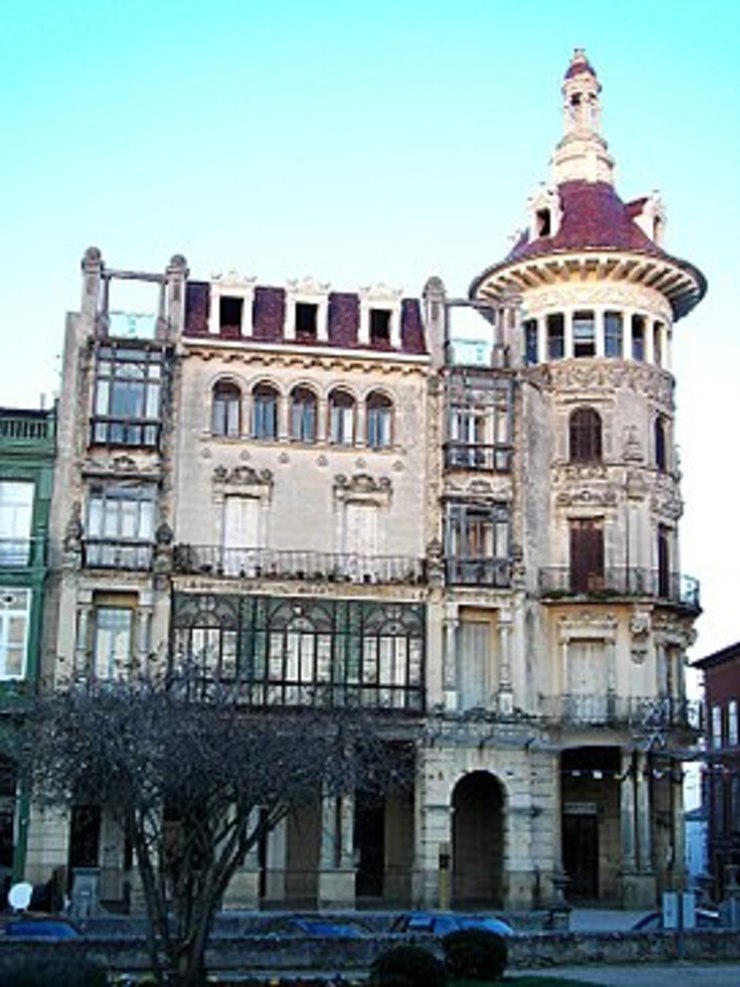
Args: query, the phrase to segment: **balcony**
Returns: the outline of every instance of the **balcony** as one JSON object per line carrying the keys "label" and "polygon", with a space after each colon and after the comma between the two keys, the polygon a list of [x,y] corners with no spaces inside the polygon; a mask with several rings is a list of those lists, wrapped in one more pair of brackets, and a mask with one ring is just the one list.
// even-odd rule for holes
{"label": "balcony", "polygon": [[32,568],[40,568],[45,566],[47,561],[47,538],[37,536],[24,538],[0,538],[0,570],[22,570]]}
{"label": "balcony", "polygon": [[513,451],[510,445],[495,445],[473,444],[453,441],[446,443],[444,447],[445,467],[449,469],[460,469],[503,472],[510,473]]}
{"label": "balcony", "polygon": [[589,725],[641,727],[648,731],[655,732],[671,729],[698,729],[700,721],[700,703],[683,698],[673,697],[626,697],[609,694],[566,694],[559,696],[540,696],[539,705],[540,714],[547,720],[572,725]]}
{"label": "balcony", "polygon": [[445,577],[447,585],[505,588],[509,587],[511,579],[510,563],[508,559],[476,558],[472,559],[446,558],[445,563]]}
{"label": "balcony", "polygon": [[87,568],[96,568],[125,570],[146,571],[152,569],[153,553],[152,543],[121,540],[87,538],[83,544],[83,565]]}
{"label": "balcony", "polygon": [[606,569],[599,573],[576,572],[567,567],[551,567],[539,569],[539,590],[542,598],[553,600],[572,597],[583,597],[593,599],[602,599],[606,597],[653,598],[679,606],[694,612],[700,612],[700,587],[697,579],[676,573],[665,573],[658,570],[627,567],[615,567]]}
{"label": "balcony", "polygon": [[173,562],[175,571],[184,574],[198,574],[247,579],[270,579],[341,582],[368,584],[420,584],[426,581],[424,560],[401,556],[378,556],[370,557],[349,554],[294,550],[279,550],[263,548],[229,548],[180,544],[175,547]]}
{"label": "balcony", "polygon": [[11,409],[0,409],[0,441],[5,449],[12,451],[32,451],[38,454],[53,455],[55,450],[56,421],[54,410],[23,411]]}

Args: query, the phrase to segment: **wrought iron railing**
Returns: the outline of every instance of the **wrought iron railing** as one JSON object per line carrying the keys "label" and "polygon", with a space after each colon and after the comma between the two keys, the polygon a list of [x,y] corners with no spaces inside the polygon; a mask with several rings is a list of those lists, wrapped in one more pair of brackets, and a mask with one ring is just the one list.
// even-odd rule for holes
{"label": "wrought iron railing", "polygon": [[175,571],[189,574],[198,573],[210,575],[248,579],[288,579],[295,580],[364,583],[395,583],[418,584],[425,581],[425,566],[423,560],[402,556],[366,556],[348,553],[328,553],[304,550],[280,550],[264,548],[228,548],[187,544],[177,544],[174,551],[173,564]]}
{"label": "wrought iron railing", "polygon": [[659,731],[671,728],[698,729],[700,724],[700,703],[680,697],[661,696],[651,697],[625,697],[608,693],[592,694],[569,694],[539,697],[539,712],[544,718],[562,723],[600,725],[622,725],[639,726],[648,731]]}
{"label": "wrought iron railing", "polygon": [[151,543],[120,540],[87,538],[83,544],[83,565],[90,568],[106,568],[143,571],[151,569],[153,558],[153,547]]}
{"label": "wrought iron railing", "polygon": [[47,560],[47,541],[45,537],[34,536],[25,538],[0,538],[0,569],[20,569],[37,567],[45,565]]}
{"label": "wrought iron railing", "polygon": [[510,445],[475,444],[455,441],[449,441],[444,445],[445,468],[495,471],[500,472],[511,472],[513,450]]}
{"label": "wrought iron railing", "polygon": [[498,588],[505,588],[510,585],[511,577],[511,569],[510,562],[505,559],[479,558],[472,559],[446,558],[445,563],[445,576],[447,585],[474,586],[484,586]]}
{"label": "wrought iron railing", "polygon": [[539,570],[539,590],[542,597],[597,596],[657,597],[693,610],[700,610],[700,583],[692,577],[676,573],[666,573],[660,570],[631,567],[611,567],[599,572],[586,573],[566,567],[547,567]]}

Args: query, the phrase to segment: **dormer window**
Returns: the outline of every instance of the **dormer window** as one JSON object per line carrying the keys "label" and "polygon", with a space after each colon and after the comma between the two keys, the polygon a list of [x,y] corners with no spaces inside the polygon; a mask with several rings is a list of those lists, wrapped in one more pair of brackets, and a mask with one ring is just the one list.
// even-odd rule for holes
{"label": "dormer window", "polygon": [[219,326],[220,330],[228,329],[235,330],[240,333],[242,324],[243,308],[244,303],[242,298],[222,295],[219,300]]}
{"label": "dormer window", "polygon": [[537,233],[539,237],[549,237],[552,233],[551,213],[549,209],[539,209],[536,214],[537,228]]}
{"label": "dormer window", "polygon": [[370,327],[370,340],[371,344],[379,342],[384,343],[390,343],[391,311],[387,309],[371,308],[369,313]]}
{"label": "dormer window", "polygon": [[318,305],[304,302],[297,302],[295,308],[295,329],[297,337],[301,337],[315,339],[317,338],[318,314]]}

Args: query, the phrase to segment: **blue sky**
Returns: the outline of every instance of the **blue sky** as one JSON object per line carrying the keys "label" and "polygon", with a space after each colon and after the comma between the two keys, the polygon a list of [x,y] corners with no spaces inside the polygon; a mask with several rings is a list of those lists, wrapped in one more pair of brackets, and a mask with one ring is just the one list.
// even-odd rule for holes
{"label": "blue sky", "polygon": [[509,235],[524,222],[525,199],[548,174],[548,160],[561,131],[560,84],[574,46],[585,47],[603,85],[603,130],[617,161],[617,186],[626,200],[659,188],[668,209],[667,248],[699,265],[709,279],[709,295],[696,312],[676,326],[674,359],[684,480],[683,569],[702,578],[705,612],[694,657],[739,638],[735,565],[740,546],[733,491],[739,473],[727,441],[740,419],[734,369],[740,364],[738,312],[740,129],[740,5],[733,0],[629,0],[602,5],[540,0],[380,0],[361,2],[106,0],[3,0],[0,45],[0,117],[4,128],[0,160],[0,288],[3,304],[0,404],[33,406],[56,391],[65,312],[79,305],[79,262],[86,247],[95,243],[110,266],[160,271],[173,253],[184,253],[195,278],[234,268],[272,284],[308,274],[345,291],[380,280],[417,295],[429,274],[440,274],[452,293],[463,294],[474,275],[507,253]]}

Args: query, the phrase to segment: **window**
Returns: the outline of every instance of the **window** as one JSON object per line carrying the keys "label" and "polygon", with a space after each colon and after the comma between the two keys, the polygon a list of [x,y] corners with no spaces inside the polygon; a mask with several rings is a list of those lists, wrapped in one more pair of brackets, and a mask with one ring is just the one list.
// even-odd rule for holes
{"label": "window", "polygon": [[718,705],[713,705],[711,709],[711,741],[713,747],[718,748],[723,746],[722,715],[722,708]]}
{"label": "window", "polygon": [[369,313],[370,339],[371,344],[379,342],[384,343],[390,343],[390,337],[391,311],[387,309],[383,309],[371,308]]}
{"label": "window", "polygon": [[219,299],[219,328],[222,330],[227,329],[240,334],[241,332],[244,301],[242,298],[222,295]]}
{"label": "window", "polygon": [[578,722],[602,723],[607,719],[606,668],[605,641],[601,640],[573,639],[568,642],[567,658],[566,713],[569,719]]}
{"label": "window", "polygon": [[461,711],[487,706],[492,691],[491,674],[491,651],[492,629],[490,620],[465,618],[459,622],[456,635],[457,641],[456,653],[457,675],[458,707]]}
{"label": "window", "polygon": [[663,367],[663,355],[662,340],[663,336],[662,329],[662,323],[656,322],[653,327],[653,355],[655,364],[659,367]]}
{"label": "window", "polygon": [[633,314],[632,319],[632,358],[641,361],[645,359],[645,317]]}
{"label": "window", "polygon": [[225,495],[224,500],[222,543],[223,547],[223,570],[228,575],[254,575],[259,562],[261,500],[255,496]]}
{"label": "window", "polygon": [[547,317],[547,335],[548,357],[550,360],[563,358],[565,353],[565,327],[564,316],[561,314],[552,314]]}
{"label": "window", "polygon": [[31,591],[27,589],[0,588],[0,679],[11,679],[16,680],[24,678],[26,671],[26,659],[28,628],[31,597]]}
{"label": "window", "polygon": [[34,491],[34,483],[25,481],[5,481],[0,481],[0,567],[22,567],[28,565],[30,544]]}
{"label": "window", "polygon": [[739,742],[738,713],[738,703],[736,699],[730,699],[728,705],[728,746],[737,747]]}
{"label": "window", "polygon": [[508,506],[504,503],[487,505],[452,503],[447,505],[445,523],[445,554],[447,579],[450,584],[507,586],[509,582],[509,549],[510,523]]}
{"label": "window", "polygon": [[607,311],[604,315],[605,351],[605,356],[618,358],[622,358],[623,342],[623,318],[621,313]]}
{"label": "window", "polygon": [[94,406],[91,442],[113,445],[154,447],[158,444],[160,429],[160,406],[163,354],[161,350],[107,345],[99,347],[97,353]]}
{"label": "window", "polygon": [[477,372],[470,369],[456,368],[448,377],[445,385],[447,406],[447,433],[445,447],[445,465],[449,468],[462,468],[507,472],[511,469],[513,392],[511,379]]}
{"label": "window", "polygon": [[666,471],[667,467],[667,425],[665,419],[661,416],[657,416],[654,423],[655,466],[660,471]]}
{"label": "window", "polygon": [[234,438],[241,436],[241,390],[236,384],[225,381],[220,381],[214,386],[212,401],[212,435]]}
{"label": "window", "polygon": [[537,232],[538,237],[547,237],[551,235],[551,213],[548,208],[538,209],[536,214]]}
{"label": "window", "polygon": [[600,414],[591,408],[578,408],[570,415],[569,430],[570,461],[576,463],[600,462],[602,457],[602,426]]}
{"label": "window", "polygon": [[387,604],[370,601],[329,599],[314,602],[308,599],[219,594],[217,598],[205,595],[176,593],[173,600],[173,637],[177,658],[201,671],[200,684],[205,690],[213,682],[238,682],[239,698],[249,705],[355,705],[417,711],[423,708],[424,656],[424,606],[419,604]]}
{"label": "window", "polygon": [[390,447],[392,440],[393,405],[389,398],[378,392],[372,392],[367,399],[366,414],[367,442],[368,447],[377,449]]}
{"label": "window", "polygon": [[572,593],[590,593],[599,592],[604,589],[604,550],[602,521],[593,519],[580,519],[570,522],[570,579]]}
{"label": "window", "polygon": [[313,391],[305,387],[295,387],[291,393],[290,404],[290,438],[294,441],[309,443],[315,443],[317,435],[317,398]]}
{"label": "window", "polygon": [[524,333],[525,363],[528,366],[538,363],[538,325],[535,319],[525,320],[523,325]]}
{"label": "window", "polygon": [[355,400],[350,394],[342,390],[334,390],[329,397],[329,420],[330,442],[341,445],[353,445],[355,438]]}
{"label": "window", "polygon": [[670,598],[671,583],[670,576],[670,530],[664,525],[658,525],[657,544],[658,574],[658,596],[665,599]]}
{"label": "window", "polygon": [[128,676],[132,656],[133,622],[134,611],[131,607],[111,606],[98,606],[95,611],[95,619],[93,649],[93,673],[96,678],[105,680],[122,678]]}
{"label": "window", "polygon": [[85,564],[91,566],[139,569],[148,569],[151,565],[154,534],[155,500],[155,488],[151,485],[132,484],[126,485],[95,486],[90,489],[85,545]]}
{"label": "window", "polygon": [[594,313],[590,311],[574,312],[573,319],[573,353],[575,357],[590,357],[595,355],[595,324]]}
{"label": "window", "polygon": [[271,440],[277,439],[278,393],[276,389],[268,384],[259,384],[253,389],[252,430],[253,438]]}
{"label": "window", "polygon": [[295,326],[296,336],[306,338],[314,339],[317,337],[318,315],[318,305],[316,304],[297,302],[295,308]]}

